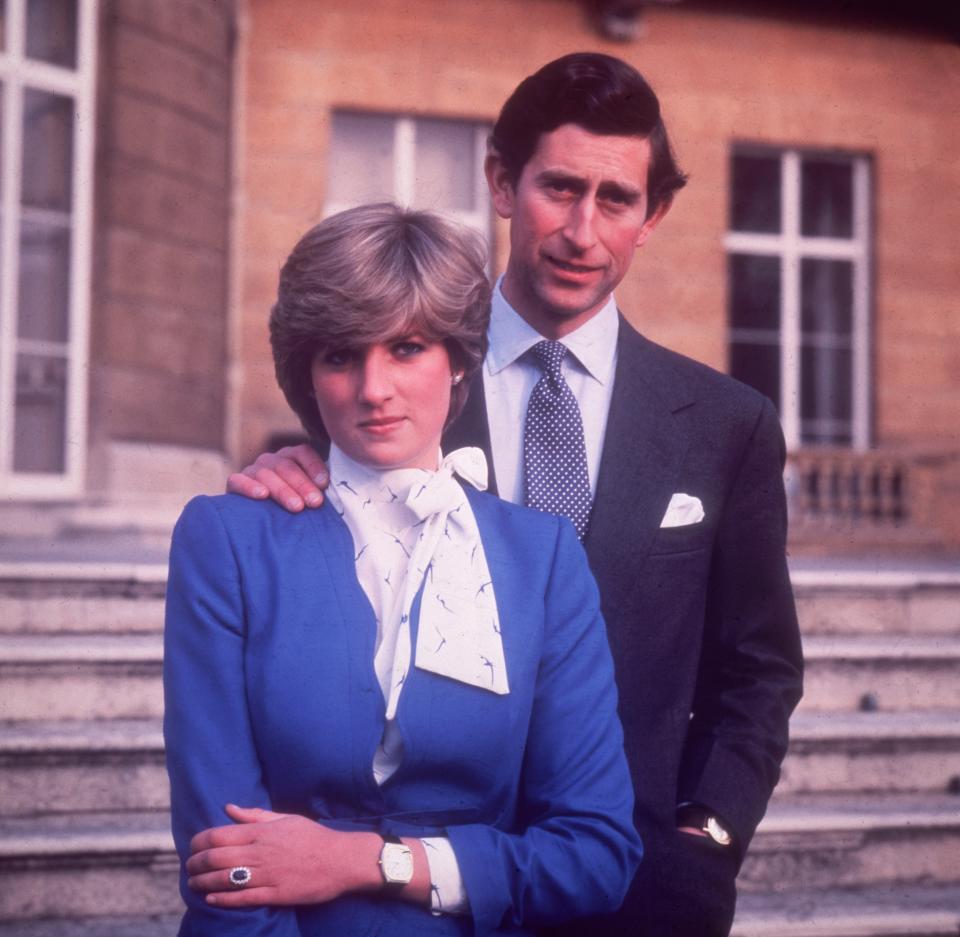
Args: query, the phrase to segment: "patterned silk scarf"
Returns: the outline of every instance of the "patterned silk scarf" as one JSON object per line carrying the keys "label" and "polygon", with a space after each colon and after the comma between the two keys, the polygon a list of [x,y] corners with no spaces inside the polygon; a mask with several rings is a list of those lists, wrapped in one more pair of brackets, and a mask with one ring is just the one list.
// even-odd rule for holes
{"label": "patterned silk scarf", "polygon": [[327,492],[332,505],[344,519],[354,539],[357,576],[370,600],[378,621],[378,641],[374,664],[386,701],[386,720],[392,720],[411,664],[412,646],[409,611],[423,584],[414,666],[502,695],[509,691],[499,620],[493,587],[475,516],[456,475],[481,491],[487,487],[487,465],[481,449],[462,448],[443,458],[436,473],[420,469],[376,470],[356,463],[334,446],[330,456],[331,485]]}

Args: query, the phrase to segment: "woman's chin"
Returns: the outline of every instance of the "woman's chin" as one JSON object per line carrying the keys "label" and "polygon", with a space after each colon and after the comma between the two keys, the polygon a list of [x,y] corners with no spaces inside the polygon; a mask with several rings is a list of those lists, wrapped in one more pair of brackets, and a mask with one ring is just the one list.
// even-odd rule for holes
{"label": "woman's chin", "polygon": [[398,469],[418,468],[433,471],[439,467],[439,442],[425,450],[413,450],[395,443],[384,441],[379,443],[375,441],[359,445],[341,444],[334,440],[335,444],[353,461],[368,468],[380,471]]}

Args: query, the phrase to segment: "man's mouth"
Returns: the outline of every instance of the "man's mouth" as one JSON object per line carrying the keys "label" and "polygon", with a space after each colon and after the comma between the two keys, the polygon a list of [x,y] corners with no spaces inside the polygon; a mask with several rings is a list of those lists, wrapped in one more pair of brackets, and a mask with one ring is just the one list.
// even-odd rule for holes
{"label": "man's mouth", "polygon": [[573,274],[581,275],[585,275],[593,273],[600,269],[599,267],[573,263],[548,255],[546,255],[548,261],[556,268],[561,271]]}

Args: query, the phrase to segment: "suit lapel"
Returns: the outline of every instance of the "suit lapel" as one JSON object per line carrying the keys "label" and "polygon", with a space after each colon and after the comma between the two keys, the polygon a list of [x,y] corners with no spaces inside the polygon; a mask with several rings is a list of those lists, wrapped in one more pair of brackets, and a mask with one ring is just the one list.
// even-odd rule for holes
{"label": "suit lapel", "polygon": [[618,358],[594,505],[585,545],[594,573],[604,579],[608,573],[621,580],[623,569],[638,568],[638,558],[647,554],[672,496],[689,440],[677,413],[694,402],[655,352],[657,348],[633,329],[621,316],[618,340]]}
{"label": "suit lapel", "polygon": [[466,404],[461,413],[444,434],[442,441],[442,448],[445,454],[465,446],[481,447],[486,457],[488,466],[488,491],[493,494],[497,494],[497,488],[482,377],[482,372],[478,372],[472,379]]}

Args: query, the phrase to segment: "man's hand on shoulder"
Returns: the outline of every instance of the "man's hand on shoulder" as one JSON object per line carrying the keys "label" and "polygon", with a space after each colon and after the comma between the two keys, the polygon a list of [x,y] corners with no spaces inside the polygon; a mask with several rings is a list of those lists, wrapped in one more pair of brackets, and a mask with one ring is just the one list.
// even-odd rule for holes
{"label": "man's hand on shoulder", "polygon": [[240,472],[231,474],[227,482],[227,491],[254,499],[271,498],[287,510],[294,513],[301,511],[305,507],[319,507],[323,501],[322,491],[329,483],[329,475],[324,461],[312,447],[306,444],[281,448],[275,453],[264,453]]}

